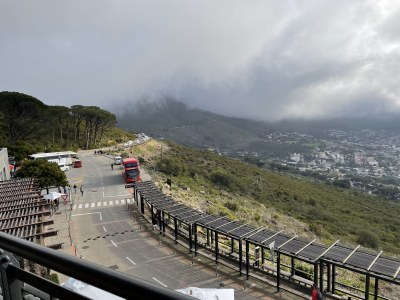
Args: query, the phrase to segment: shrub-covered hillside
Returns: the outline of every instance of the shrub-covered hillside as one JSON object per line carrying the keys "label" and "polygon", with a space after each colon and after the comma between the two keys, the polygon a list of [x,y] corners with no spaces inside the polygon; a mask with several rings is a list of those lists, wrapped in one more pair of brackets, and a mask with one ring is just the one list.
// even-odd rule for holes
{"label": "shrub-covered hillside", "polygon": [[[312,233],[325,242],[333,241],[339,239],[343,242],[358,244],[371,248],[380,249],[396,254],[400,254],[400,204],[373,196],[366,195],[356,191],[287,177],[209,152],[172,144],[163,146],[162,160],[160,147],[151,146],[156,156],[146,161],[150,168],[154,168],[162,173],[161,182],[167,177],[171,177],[174,189],[195,206],[213,213],[218,212],[229,216],[233,218],[244,219],[263,226],[274,226],[286,216],[290,217],[290,223],[295,227],[301,227],[305,235]],[[298,228],[286,227],[286,231],[299,232]]]}

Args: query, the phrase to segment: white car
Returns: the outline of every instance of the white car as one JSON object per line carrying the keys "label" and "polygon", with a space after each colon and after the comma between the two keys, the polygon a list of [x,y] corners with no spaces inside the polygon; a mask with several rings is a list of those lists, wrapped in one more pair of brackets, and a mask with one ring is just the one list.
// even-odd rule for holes
{"label": "white car", "polygon": [[67,165],[60,165],[60,169],[65,172],[66,171],[70,170],[69,169],[69,166]]}
{"label": "white car", "polygon": [[122,161],[122,157],[118,156],[117,155],[114,159],[114,164],[117,165],[121,165]]}

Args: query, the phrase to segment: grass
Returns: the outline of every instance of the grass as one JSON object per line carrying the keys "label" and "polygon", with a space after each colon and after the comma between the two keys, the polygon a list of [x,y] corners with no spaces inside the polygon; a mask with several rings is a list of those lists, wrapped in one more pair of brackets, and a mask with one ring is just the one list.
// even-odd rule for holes
{"label": "grass", "polygon": [[[392,254],[400,254],[400,218],[400,204],[392,201],[355,191],[284,176],[206,151],[199,150],[170,143],[163,145],[163,161],[161,165],[161,143],[154,140],[150,143],[136,147],[133,151],[144,158],[150,168],[156,168],[168,162],[168,169],[155,174],[156,181],[168,193],[195,208],[208,212],[227,216],[232,219],[245,221],[258,226],[262,226],[292,234],[298,234],[308,238],[317,238],[322,242],[327,244],[339,239],[343,243],[354,244],[363,243],[362,237],[368,232],[377,240],[372,243],[376,250],[381,249]],[[164,183],[167,177],[172,178],[173,188],[170,192]],[[175,176],[167,172],[175,168]],[[365,240],[365,247],[370,244]]]}

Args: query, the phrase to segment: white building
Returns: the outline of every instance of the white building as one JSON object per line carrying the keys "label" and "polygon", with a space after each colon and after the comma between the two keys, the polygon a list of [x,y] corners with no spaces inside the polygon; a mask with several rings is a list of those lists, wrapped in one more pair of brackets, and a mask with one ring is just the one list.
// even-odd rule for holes
{"label": "white building", "polygon": [[10,180],[10,171],[9,166],[8,153],[7,148],[0,148],[0,181],[9,180]]}

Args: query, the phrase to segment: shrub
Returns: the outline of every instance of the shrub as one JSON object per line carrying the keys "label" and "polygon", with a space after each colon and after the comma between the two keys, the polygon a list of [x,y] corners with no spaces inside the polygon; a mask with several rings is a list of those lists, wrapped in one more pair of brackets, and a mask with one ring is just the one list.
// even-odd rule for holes
{"label": "shrub", "polygon": [[163,158],[165,159],[159,161],[157,164],[157,168],[159,171],[169,175],[177,176],[183,174],[185,170],[184,164],[183,163],[180,159],[176,158]]}
{"label": "shrub", "polygon": [[227,187],[229,187],[232,185],[233,181],[233,177],[229,174],[221,170],[217,170],[217,171],[212,172],[210,176],[210,180],[215,184]]}
{"label": "shrub", "polygon": [[379,244],[379,237],[374,233],[367,230],[363,230],[359,232],[357,242],[361,245],[366,247],[370,247],[375,249],[378,248]]}
{"label": "shrub", "polygon": [[232,211],[237,211],[239,208],[239,206],[237,202],[227,201],[229,202],[225,202],[224,205],[224,206]]}
{"label": "shrub", "polygon": [[61,283],[59,281],[58,274],[54,273],[50,274],[49,274],[47,278],[49,280],[57,284]]}

